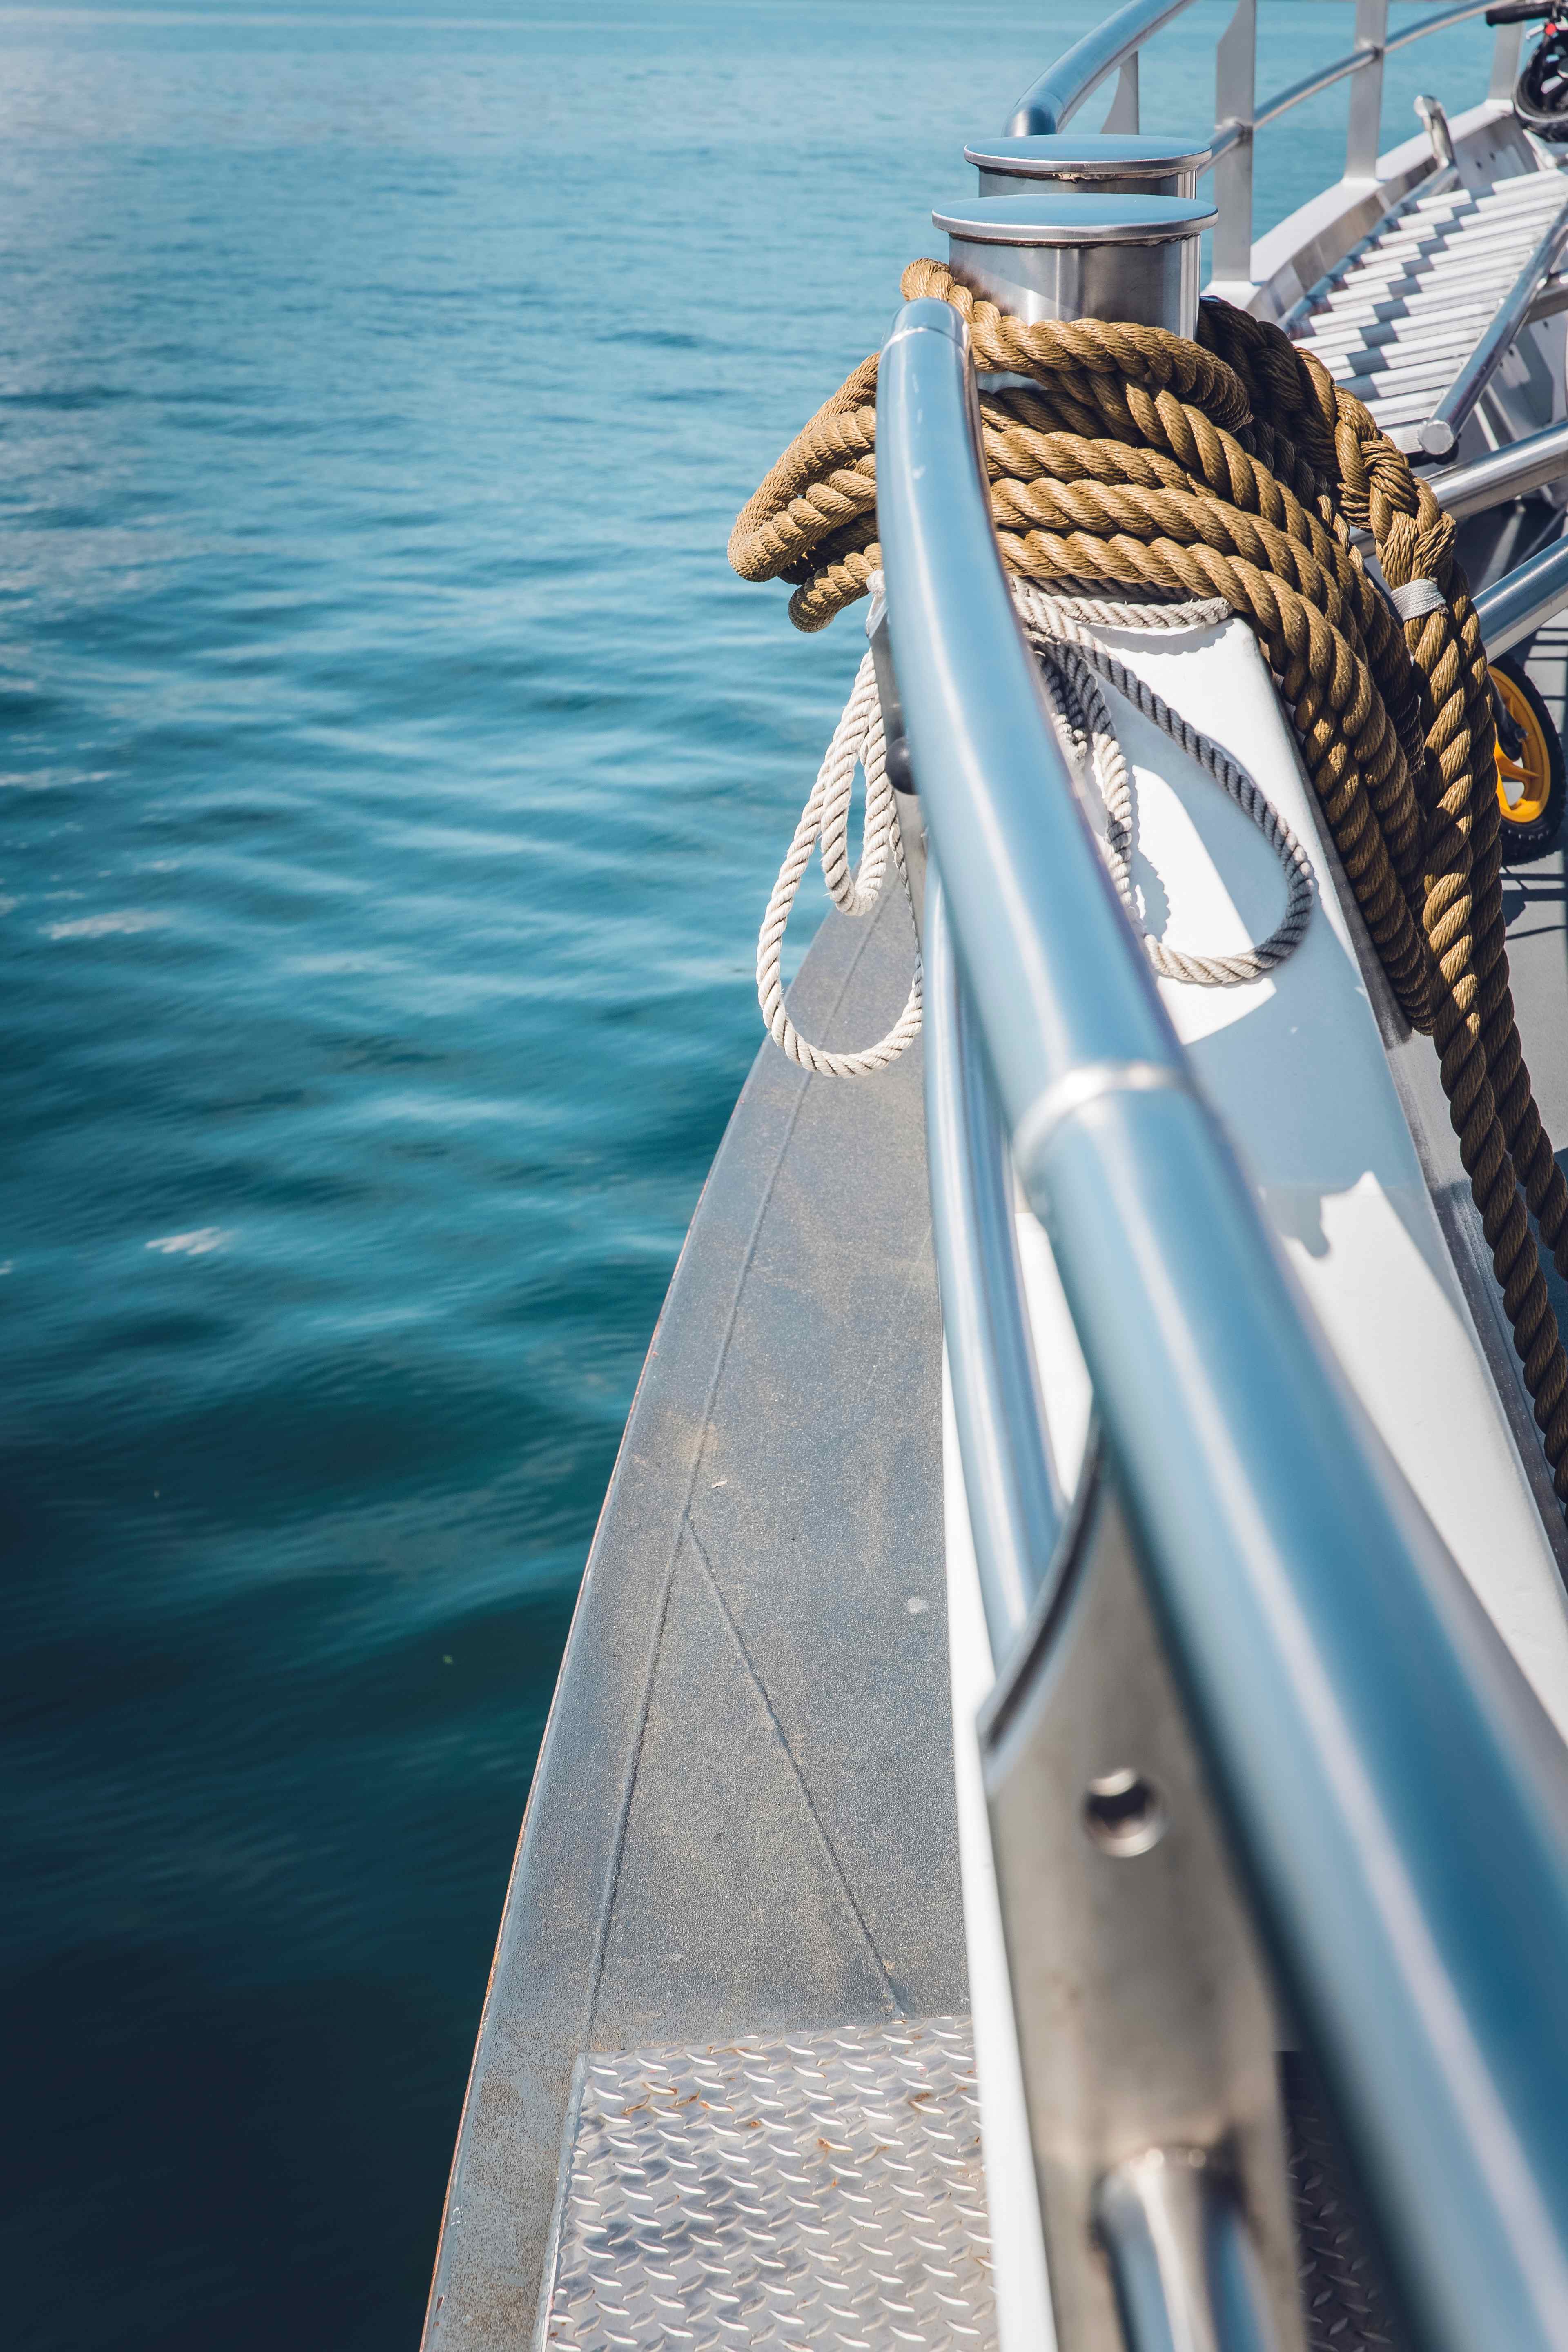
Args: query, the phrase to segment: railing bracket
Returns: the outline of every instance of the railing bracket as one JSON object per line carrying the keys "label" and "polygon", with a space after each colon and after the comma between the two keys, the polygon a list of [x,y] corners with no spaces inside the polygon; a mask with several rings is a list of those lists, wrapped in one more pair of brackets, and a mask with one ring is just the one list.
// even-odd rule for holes
{"label": "railing bracket", "polygon": [[[1216,2352],[1222,2339],[1210,2303],[1203,2240],[1217,2200],[1225,2202],[1267,2320],[1256,2340],[1302,2352],[1273,1998],[1136,1568],[1124,1515],[1097,1449],[1089,1456],[1057,1567],[980,1722],[983,1762],[1059,2341],[1079,2352],[1124,2352],[1116,2306],[1163,2295],[1170,2317],[1185,2313],[1190,2333],[1129,2332],[1135,2347],[1169,2341]],[[1164,2260],[1149,2251],[1150,2212]],[[1225,2168],[1199,2152],[1226,2147]]]}

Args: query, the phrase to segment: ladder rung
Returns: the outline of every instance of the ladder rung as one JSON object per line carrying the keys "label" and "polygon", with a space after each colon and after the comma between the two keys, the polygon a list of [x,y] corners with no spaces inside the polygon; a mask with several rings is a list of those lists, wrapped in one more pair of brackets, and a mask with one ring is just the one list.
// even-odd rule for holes
{"label": "ladder rung", "polygon": [[1350,290],[1323,315],[1331,317],[1352,317],[1360,305],[1397,302],[1409,310],[1439,302],[1452,304],[1458,299],[1490,294],[1496,308],[1518,275],[1520,261],[1511,259],[1489,268],[1483,266],[1462,272],[1445,273],[1439,279],[1427,277],[1391,280],[1380,286],[1375,280]]}
{"label": "ladder rung", "polygon": [[1367,400],[1365,404],[1376,423],[1386,432],[1392,425],[1424,422],[1431,418],[1436,404],[1429,395],[1412,394]]}
{"label": "ladder rung", "polygon": [[1473,343],[1497,307],[1489,299],[1445,311],[1441,324],[1426,324],[1423,319],[1365,322],[1359,326],[1336,326],[1331,331],[1298,337],[1298,343],[1325,359],[1360,352],[1419,350],[1438,341]]}
{"label": "ladder rung", "polygon": [[1384,354],[1350,353],[1319,357],[1337,381],[1353,381],[1383,390],[1391,390],[1402,383],[1447,369],[1451,378],[1473,348],[1475,339],[1468,336],[1430,345],[1421,352],[1408,352],[1399,350]]}
{"label": "ladder rung", "polygon": [[1351,292],[1358,287],[1400,278],[1456,277],[1467,271],[1506,267],[1510,259],[1517,269],[1539,241],[1534,235],[1512,233],[1495,241],[1479,239],[1424,252],[1382,252],[1369,257],[1341,281],[1336,292]]}
{"label": "ladder rung", "polygon": [[1412,370],[1394,382],[1385,377],[1336,378],[1342,388],[1377,411],[1384,402],[1419,398],[1424,413],[1430,414],[1458,374],[1458,368],[1452,362],[1439,362],[1421,370]]}

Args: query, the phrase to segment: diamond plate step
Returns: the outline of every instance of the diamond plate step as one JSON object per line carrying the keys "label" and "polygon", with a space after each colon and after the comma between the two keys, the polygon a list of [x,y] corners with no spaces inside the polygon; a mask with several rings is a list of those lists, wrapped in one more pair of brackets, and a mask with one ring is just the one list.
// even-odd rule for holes
{"label": "diamond plate step", "polygon": [[576,2352],[662,2345],[688,2347],[855,2347],[855,2352],[917,2352],[996,2343],[971,2021],[941,2018],[720,2048],[650,2051],[582,2058],[557,2223],[558,2239],[542,2342]]}
{"label": "diamond plate step", "polygon": [[[996,2333],[970,2020],[941,2018],[725,2047],[589,2054],[578,2063],[540,2345],[572,2352],[634,2352],[653,2345],[742,2352],[939,2352],[939,2347],[993,2352]],[[1291,2056],[1283,2062],[1308,2352],[1403,2352],[1304,2060]]]}

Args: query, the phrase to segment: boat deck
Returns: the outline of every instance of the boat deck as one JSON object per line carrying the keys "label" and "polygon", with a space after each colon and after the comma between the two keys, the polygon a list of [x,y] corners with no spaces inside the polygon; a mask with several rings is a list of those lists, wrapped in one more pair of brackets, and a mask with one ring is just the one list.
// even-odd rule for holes
{"label": "boat deck", "polygon": [[[425,2341],[429,2352],[662,2340],[895,2343],[991,2342],[953,1793],[942,1519],[941,1321],[931,1248],[920,1050],[857,1085],[809,1078],[764,1045],[710,1175],[651,1349],[591,1555],[514,1867],[454,2166]],[[1563,213],[1568,177],[1552,171],[1476,191],[1431,186],[1320,284],[1300,336],[1412,448],[1521,267]],[[1427,1039],[1408,1036],[1383,1003],[1384,1036],[1445,1233],[1564,1576],[1568,1549]],[[1568,1158],[1568,860],[1561,848],[1504,877],[1517,1013],[1542,1118]],[[810,1033],[844,1045],[881,1032],[902,1004],[914,941],[901,896],[889,890],[868,925],[830,915],[796,982],[791,1007]],[[1346,2352],[1388,2341],[1302,2095],[1290,2101],[1310,2341]],[[1461,549],[1478,586],[1559,532],[1561,513],[1539,496],[1466,527]],[[1568,622],[1536,637],[1527,665],[1562,729],[1568,728]],[[943,2231],[900,2237],[904,2219],[944,2210]],[[1566,1329],[1568,1287],[1548,1276]]]}
{"label": "boat deck", "polygon": [[[762,2096],[782,2060],[790,2083],[839,2028],[871,2040],[899,2020],[929,2021],[948,2074],[966,1997],[952,1780],[940,1480],[940,1325],[930,1249],[919,1046],[887,1074],[855,1085],[807,1079],[769,1047],[759,1055],[704,1195],[649,1357],[590,1562],[513,1875],[464,2120],[426,2342],[489,2351],[531,2343],[542,2321],[561,2345],[620,2340],[595,2264],[595,2166],[620,2180],[625,2220],[650,2159],[632,2124],[578,2147],[592,2053],[634,2053],[622,2114],[647,2113],[655,2154],[701,2167],[704,2151],[657,2130],[662,2078],[705,2047],[748,2052]],[[1562,849],[1505,877],[1515,1001],[1543,1117],[1554,1137],[1568,1137],[1568,873]],[[1426,1039],[1408,1037],[1393,1053],[1443,1221],[1550,1523],[1552,1496]],[[813,1031],[846,1040],[871,1032],[901,1003],[912,940],[902,903],[890,895],[867,928],[831,915],[802,972],[795,1002]],[[1568,723],[1568,623],[1538,638],[1528,666],[1562,723]],[[637,2284],[626,2340],[657,2340],[666,2315],[628,2240],[609,2274]],[[768,2281],[751,2253],[788,2206],[786,2171],[736,2229],[761,2308]],[[880,2241],[863,2283],[893,2341],[912,2306],[889,2294],[899,2256]],[[954,2094],[971,2131],[958,2159],[971,2192],[978,2174],[970,2078]],[[942,2340],[976,2340],[937,2299],[922,2315]],[[1321,2266],[1314,2188],[1300,2209],[1310,2255]],[[842,2116],[802,2145],[831,2160]],[[968,2261],[983,2311],[983,2221]],[[546,2273],[558,2283],[553,2320],[539,2309]]]}

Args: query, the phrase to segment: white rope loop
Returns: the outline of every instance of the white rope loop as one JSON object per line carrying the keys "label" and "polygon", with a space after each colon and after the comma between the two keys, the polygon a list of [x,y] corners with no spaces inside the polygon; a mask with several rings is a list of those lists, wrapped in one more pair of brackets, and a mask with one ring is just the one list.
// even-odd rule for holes
{"label": "white rope loop", "polygon": [[[798,888],[818,839],[823,873],[835,905],[847,917],[861,918],[871,912],[879,898],[889,853],[909,889],[893,794],[886,772],[885,738],[871,654],[867,651],[773,887],[759,934],[756,971],[759,1002],[770,1036],[795,1063],[818,1076],[867,1076],[891,1065],[921,1032],[922,1015],[921,972],[918,957],[908,999],[897,1022],[878,1043],[856,1053],[833,1053],[803,1037],[785,1011],[781,969],[783,940]],[[866,789],[860,864],[852,873],[847,856],[847,824],[856,767],[864,770]]]}

